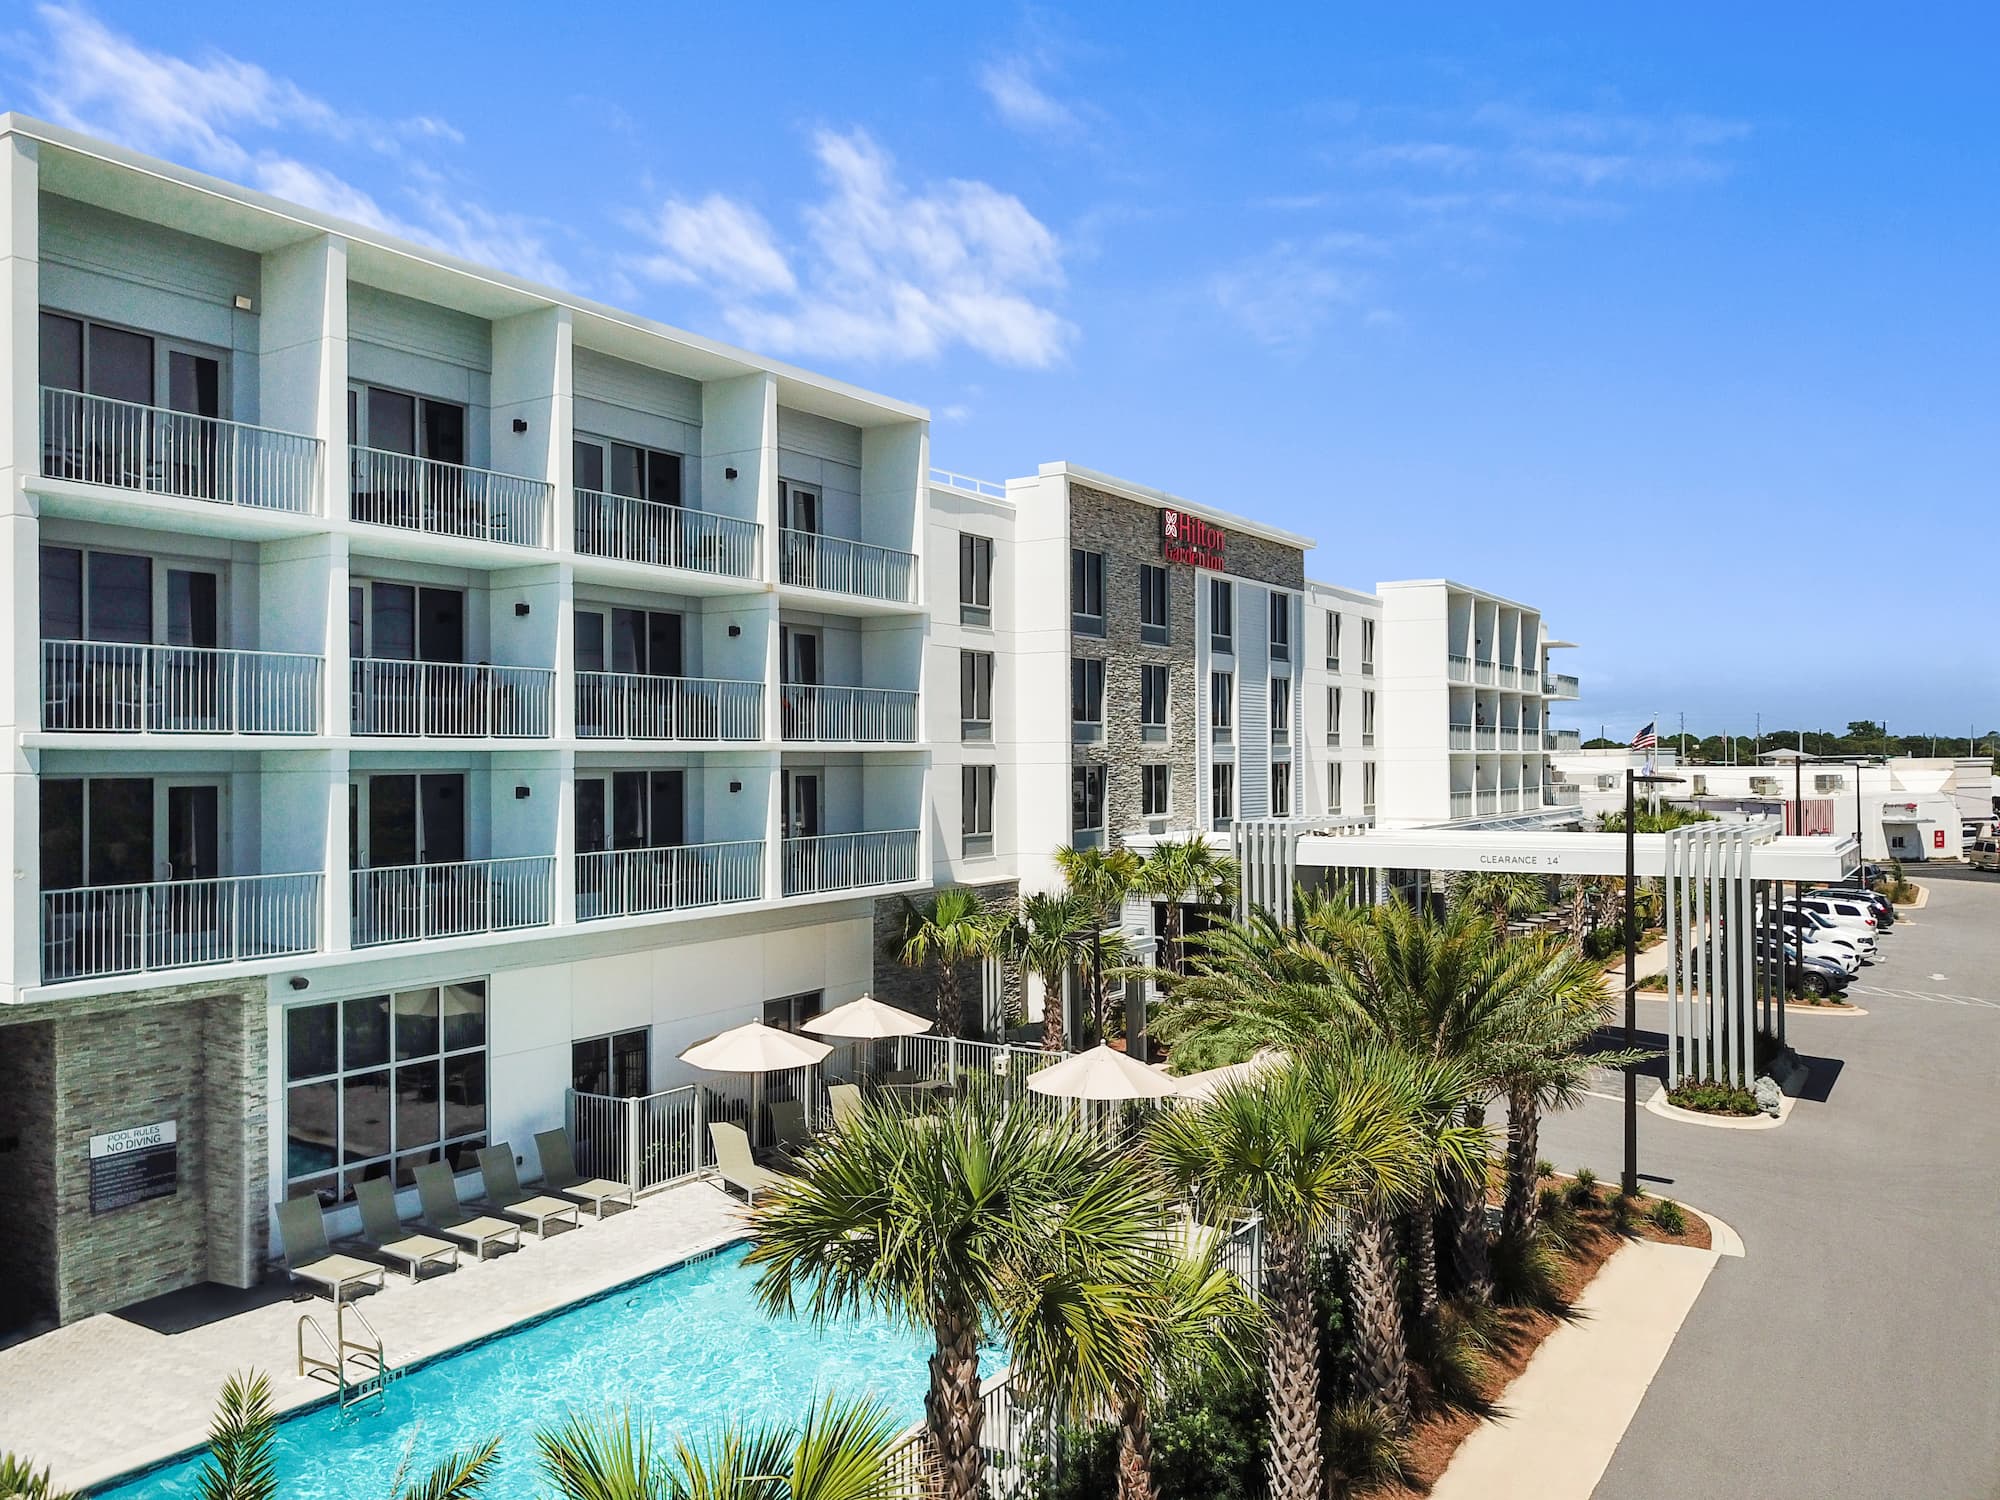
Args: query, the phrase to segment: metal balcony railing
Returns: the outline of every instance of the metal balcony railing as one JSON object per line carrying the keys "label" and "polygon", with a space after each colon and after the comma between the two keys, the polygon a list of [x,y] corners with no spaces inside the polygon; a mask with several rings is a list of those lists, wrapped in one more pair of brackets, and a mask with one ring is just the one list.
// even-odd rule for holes
{"label": "metal balcony railing", "polygon": [[1503,750],[1516,751],[1520,749],[1521,734],[1519,730],[1515,729],[1502,727],[1499,731],[1499,748]]}
{"label": "metal balcony railing", "polygon": [[1494,727],[1484,726],[1476,726],[1474,732],[1474,740],[1476,748],[1482,750],[1492,750],[1497,748],[1497,731]]}
{"label": "metal balcony railing", "polygon": [[1453,750],[1471,750],[1473,746],[1473,736],[1474,726],[1468,723],[1453,723],[1448,726],[1448,747]]}
{"label": "metal balcony railing", "polygon": [[1533,728],[1524,728],[1520,733],[1520,748],[1524,751],[1535,751],[1541,748],[1542,738],[1539,731]]}
{"label": "metal balcony railing", "polygon": [[1487,660],[1476,660],[1473,665],[1474,681],[1479,685],[1494,686],[1497,679],[1497,666],[1495,662]]}
{"label": "metal balcony railing", "polygon": [[911,882],[918,878],[919,829],[786,838],[783,848],[784,895],[829,892]]}
{"label": "metal balcony railing", "polygon": [[1533,811],[1543,805],[1542,787],[1537,784],[1524,783],[1521,789],[1521,805],[1523,811]]}
{"label": "metal balcony railing", "polygon": [[553,670],[537,668],[359,658],[351,662],[352,731],[355,735],[424,738],[540,738],[550,736]]}
{"label": "metal balcony railing", "polygon": [[781,579],[782,584],[902,603],[914,602],[916,570],[914,554],[857,541],[788,529],[781,532]]}
{"label": "metal balcony railing", "polygon": [[1481,790],[1476,795],[1476,802],[1477,812],[1481,815],[1489,815],[1498,812],[1498,790]]}
{"label": "metal balcony railing", "polygon": [[576,490],[575,547],[579,553],[728,576],[752,579],[757,571],[761,527],[756,522],[586,489]]}
{"label": "metal balcony railing", "polygon": [[1447,657],[1447,670],[1448,680],[1453,683],[1465,684],[1471,682],[1472,665],[1469,657],[1453,654]]}
{"label": "metal balcony railing", "polygon": [[1574,807],[1580,805],[1580,787],[1573,785],[1551,785],[1546,788],[1547,798],[1549,805]]}
{"label": "metal balcony railing", "polygon": [[1472,816],[1474,811],[1474,794],[1470,791],[1455,792],[1450,793],[1450,816],[1455,819]]}
{"label": "metal balcony railing", "polygon": [[314,437],[47,387],[42,389],[42,472],[43,476],[270,511],[312,515],[319,511],[320,441]]}
{"label": "metal balcony railing", "polygon": [[350,444],[350,517],[355,521],[444,536],[474,539],[530,548],[548,548],[553,487],[545,481]]}
{"label": "metal balcony railing", "polygon": [[763,840],[578,853],[576,860],[577,920],[582,921],[673,911],[761,899],[763,892]]}
{"label": "metal balcony railing", "polygon": [[1575,700],[1579,695],[1580,686],[1578,677],[1572,675],[1544,673],[1542,679],[1542,690],[1545,695],[1557,698]]}
{"label": "metal balcony railing", "polygon": [[1499,794],[1499,803],[1498,810],[1503,813],[1513,813],[1520,810],[1520,793],[1518,788],[1502,789]]}
{"label": "metal balcony railing", "polygon": [[916,739],[917,695],[914,691],[838,686],[787,684],[782,689],[782,736],[785,740],[855,743],[912,743]]}
{"label": "metal balcony railing", "polygon": [[1519,669],[1513,665],[1502,663],[1498,669],[1499,685],[1505,689],[1518,689],[1521,685],[1521,674]]}
{"label": "metal balcony railing", "polygon": [[550,856],[524,857],[363,869],[352,871],[351,941],[356,948],[548,925],[552,919],[554,858]]}
{"label": "metal balcony railing", "polygon": [[1554,730],[1549,733],[1550,748],[1557,753],[1575,753],[1580,751],[1581,743],[1580,731],[1572,730]]}
{"label": "metal balcony railing", "polygon": [[324,661],[315,655],[61,640],[42,641],[42,729],[55,732],[287,735],[311,735],[320,730]]}
{"label": "metal balcony railing", "polygon": [[41,970],[44,983],[313,953],[320,947],[321,873],[309,872],[44,891],[41,918]]}
{"label": "metal balcony railing", "polygon": [[763,737],[763,684],[756,682],[715,679],[662,677],[625,673],[579,672],[576,676],[576,734],[581,738],[664,740],[753,741]]}

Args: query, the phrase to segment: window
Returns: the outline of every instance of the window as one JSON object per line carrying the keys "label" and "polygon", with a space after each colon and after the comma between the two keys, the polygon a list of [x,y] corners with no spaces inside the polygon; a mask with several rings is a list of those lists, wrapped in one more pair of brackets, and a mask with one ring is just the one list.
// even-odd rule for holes
{"label": "window", "polygon": [[992,538],[961,532],[959,540],[959,593],[961,625],[990,626],[992,619],[991,600]]}
{"label": "window", "polygon": [[1166,644],[1169,640],[1169,574],[1163,566],[1143,563],[1140,568],[1140,638],[1143,643]]}
{"label": "window", "polygon": [[1376,811],[1378,766],[1373,762],[1368,762],[1363,764],[1363,815],[1373,817]]}
{"label": "window", "polygon": [[1839,774],[1816,774],[1814,780],[1816,792],[1823,793],[1838,791],[1844,789],[1845,777]]}
{"label": "window", "polygon": [[1234,819],[1234,764],[1220,763],[1212,766],[1212,827],[1217,830],[1223,830]]}
{"label": "window", "polygon": [[683,458],[680,454],[579,435],[573,442],[573,481],[576,489],[622,498],[678,506],[683,503]]}
{"label": "window", "polygon": [[1142,742],[1161,743],[1168,739],[1169,668],[1163,664],[1145,664],[1140,668],[1140,722]]}
{"label": "window", "polygon": [[1276,746],[1289,745],[1291,721],[1291,682],[1289,677],[1272,677],[1270,684],[1270,743]]}
{"label": "window", "polygon": [[1077,742],[1093,742],[1103,738],[1104,660],[1099,658],[1073,658],[1072,663],[1072,702],[1073,736]]}
{"label": "window", "polygon": [[1071,591],[1072,613],[1072,630],[1077,633],[1098,636],[1105,635],[1104,602],[1105,554],[1073,548]]}
{"label": "window", "polygon": [[1341,726],[1342,690],[1337,687],[1329,687],[1326,691],[1326,734],[1325,741],[1328,746],[1337,748],[1340,744]]}
{"label": "window", "polygon": [[1218,744],[1232,741],[1233,713],[1233,673],[1214,671],[1211,675],[1211,720],[1212,740]]}
{"label": "window", "polygon": [[611,1035],[575,1040],[572,1044],[572,1088],[579,1093],[629,1098],[643,1097],[650,1092],[650,1028],[639,1028]]}
{"label": "window", "polygon": [[1342,809],[1342,763],[1334,762],[1328,765],[1327,813],[1338,815]]}
{"label": "window", "polygon": [[1270,596],[1270,658],[1274,661],[1290,661],[1290,650],[1291,599],[1289,595],[1273,592]]}
{"label": "window", "polygon": [[1105,819],[1105,790],[1106,768],[1101,766],[1072,767],[1072,843],[1077,847],[1093,847],[1102,844]]}
{"label": "window", "polygon": [[1217,652],[1233,654],[1234,608],[1232,583],[1222,579],[1210,579],[1210,621],[1211,649]]}
{"label": "window", "polygon": [[1291,766],[1289,762],[1279,761],[1271,763],[1270,811],[1273,818],[1283,818],[1291,816]]}
{"label": "window", "polygon": [[1330,671],[1340,671],[1340,657],[1342,617],[1337,611],[1328,611],[1325,618],[1325,634],[1326,638],[1325,657],[1326,669]]}
{"label": "window", "polygon": [[997,769],[990,765],[967,765],[962,767],[962,855],[967,858],[989,856],[994,852],[994,797]]}
{"label": "window", "polygon": [[961,739],[967,741],[990,741],[993,737],[992,714],[992,688],[995,659],[993,653],[980,651],[961,651],[960,691],[961,701]]}
{"label": "window", "polygon": [[816,990],[771,999],[764,1002],[764,1024],[773,1028],[793,1032],[799,1031],[803,1022],[820,1014],[823,1008],[824,991]]}
{"label": "window", "polygon": [[1371,618],[1364,618],[1361,623],[1362,627],[1361,660],[1361,675],[1372,676],[1375,672],[1375,659],[1376,621]]}
{"label": "window", "polygon": [[1142,815],[1148,817],[1166,817],[1170,812],[1171,771],[1169,766],[1162,764],[1146,764],[1141,767],[1142,791]]}
{"label": "window", "polygon": [[486,1141],[488,1092],[486,982],[480,979],[295,1007],[286,1012],[286,1196],[316,1195],[329,1206],[351,1198],[357,1181],[390,1176],[400,1186],[413,1181],[415,1167],[443,1159],[456,1172],[470,1168]]}
{"label": "window", "polygon": [[1371,691],[1363,693],[1362,747],[1371,748],[1376,744],[1376,694]]}

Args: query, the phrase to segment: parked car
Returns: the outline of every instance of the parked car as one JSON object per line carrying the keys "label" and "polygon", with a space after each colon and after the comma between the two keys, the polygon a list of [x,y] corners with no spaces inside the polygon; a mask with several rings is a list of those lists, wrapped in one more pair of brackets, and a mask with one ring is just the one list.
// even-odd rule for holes
{"label": "parked car", "polygon": [[1861,967],[1863,956],[1859,944],[1847,936],[1837,933],[1832,924],[1814,914],[1781,908],[1777,914],[1778,921],[1791,932],[1795,940],[1802,940],[1807,955],[1825,957],[1837,961],[1851,974]]}
{"label": "parked car", "polygon": [[1813,911],[1843,926],[1864,927],[1871,937],[1879,937],[1880,925],[1873,903],[1858,897],[1844,897],[1824,892],[1808,892],[1794,904],[1803,909]]}
{"label": "parked car", "polygon": [[1878,946],[1877,933],[1871,918],[1865,919],[1843,916],[1829,912],[1802,908],[1788,904],[1784,910],[1801,914],[1818,924],[1824,935],[1849,942],[1865,961],[1872,961],[1877,955]]}
{"label": "parked car", "polygon": [[1885,929],[1896,921],[1896,910],[1892,901],[1886,896],[1876,891],[1849,883],[1820,887],[1805,894],[1857,900],[1867,903],[1872,909],[1880,926]]}
{"label": "parked car", "polygon": [[1968,862],[1972,868],[1987,871],[2000,871],[2000,839],[1987,838],[1976,841],[1968,850]]}
{"label": "parked car", "polygon": [[[1840,994],[1846,990],[1852,979],[1850,973],[1835,960],[1801,954],[1797,946],[1789,942],[1782,945],[1787,978],[1787,992],[1822,998]],[[1770,962],[1770,948],[1761,942],[1758,947],[1759,964]]]}

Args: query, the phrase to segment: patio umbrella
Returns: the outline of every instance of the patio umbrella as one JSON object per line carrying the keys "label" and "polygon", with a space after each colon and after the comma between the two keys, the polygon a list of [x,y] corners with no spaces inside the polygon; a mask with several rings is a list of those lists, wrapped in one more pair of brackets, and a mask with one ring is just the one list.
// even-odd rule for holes
{"label": "patio umbrella", "polygon": [[871,995],[864,996],[802,1022],[802,1029],[821,1035],[862,1040],[891,1038],[925,1033],[934,1029],[933,1021],[875,1000]]}
{"label": "patio umbrella", "polygon": [[1249,1082],[1261,1074],[1285,1062],[1284,1054],[1273,1049],[1265,1049],[1245,1062],[1217,1067],[1175,1079],[1177,1096],[1193,1102],[1204,1102],[1213,1098],[1222,1090],[1231,1086]]}
{"label": "patio umbrella", "polygon": [[691,1045],[679,1055],[681,1060],[706,1071],[749,1074],[753,1081],[750,1132],[753,1142],[761,1133],[762,1082],[764,1074],[814,1067],[832,1051],[828,1044],[752,1021]]}
{"label": "patio umbrella", "polygon": [[1117,1102],[1170,1097],[1178,1092],[1177,1081],[1104,1042],[1095,1047],[1038,1071],[1026,1083],[1030,1090],[1047,1096],[1080,1100]]}

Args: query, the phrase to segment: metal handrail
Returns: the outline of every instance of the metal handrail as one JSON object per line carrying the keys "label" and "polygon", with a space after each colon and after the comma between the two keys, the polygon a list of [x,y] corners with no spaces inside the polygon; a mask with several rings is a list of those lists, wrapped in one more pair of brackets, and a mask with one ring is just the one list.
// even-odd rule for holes
{"label": "metal handrail", "polygon": [[904,603],[915,601],[915,554],[885,546],[787,528],[781,532],[781,583],[787,586],[808,588]]}
{"label": "metal handrail", "polygon": [[920,829],[908,829],[786,838],[783,847],[783,883],[785,895],[835,891],[879,885],[906,883],[917,879]]}
{"label": "metal handrail", "polygon": [[763,737],[763,683],[754,681],[650,676],[643,674],[581,671],[576,674],[576,734],[581,738],[753,741]]}
{"label": "metal handrail", "polygon": [[356,869],[351,872],[352,946],[360,947],[544,926],[553,920],[554,856],[518,856],[506,858]]}
{"label": "metal handrail", "polygon": [[350,443],[350,519],[359,522],[531,548],[547,548],[554,486],[543,480]]}
{"label": "metal handrail", "polygon": [[763,883],[763,839],[578,852],[575,863],[578,922],[689,909],[761,899]]}
{"label": "metal handrail", "polygon": [[473,663],[426,662],[402,659],[357,657],[350,662],[352,732],[356,735],[420,738],[547,738],[552,731],[553,669]]}
{"label": "metal handrail", "polygon": [[41,971],[45,984],[127,973],[140,973],[308,953],[319,950],[322,871],[52,889],[41,893]]}
{"label": "metal handrail", "polygon": [[910,743],[917,738],[917,692],[905,690],[837,685],[787,684],[782,689],[782,737],[789,741],[819,741],[869,743]]}
{"label": "metal handrail", "polygon": [[41,472],[45,476],[250,508],[304,514],[317,514],[321,443],[317,437],[53,387],[41,387]]}
{"label": "metal handrail", "polygon": [[1004,484],[983,480],[933,466],[929,471],[930,482],[991,498],[1005,500],[1007,496]]}
{"label": "metal handrail", "polygon": [[42,729],[54,732],[273,734],[314,734],[319,729],[324,659],[314,655],[237,649],[44,639],[41,648]]}
{"label": "metal handrail", "polygon": [[580,488],[576,489],[575,546],[578,553],[749,579],[756,574],[762,527],[758,522],[609,492]]}

